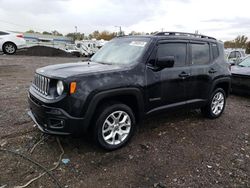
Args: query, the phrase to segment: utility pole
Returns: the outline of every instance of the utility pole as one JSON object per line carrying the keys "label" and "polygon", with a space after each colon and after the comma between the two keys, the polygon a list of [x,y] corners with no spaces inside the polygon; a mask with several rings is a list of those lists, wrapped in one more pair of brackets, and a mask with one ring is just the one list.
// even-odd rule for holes
{"label": "utility pole", "polygon": [[77,26],[75,26],[75,41],[77,38]]}
{"label": "utility pole", "polygon": [[118,36],[121,36],[122,35],[122,31],[121,26],[114,26],[119,28],[119,32]]}

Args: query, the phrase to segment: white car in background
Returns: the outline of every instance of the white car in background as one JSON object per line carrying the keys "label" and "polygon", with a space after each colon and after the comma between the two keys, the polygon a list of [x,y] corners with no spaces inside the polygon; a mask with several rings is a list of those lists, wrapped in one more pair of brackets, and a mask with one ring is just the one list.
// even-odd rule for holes
{"label": "white car in background", "polygon": [[23,34],[21,34],[5,31],[0,31],[0,51],[2,51],[6,54],[7,54],[11,55],[15,53],[17,49],[25,48],[26,46],[26,42],[24,38],[23,39]]}
{"label": "white car in background", "polygon": [[240,63],[246,56],[245,50],[243,49],[230,49],[232,50],[228,49],[230,50],[225,50],[225,53],[227,61],[232,65],[236,65]]}

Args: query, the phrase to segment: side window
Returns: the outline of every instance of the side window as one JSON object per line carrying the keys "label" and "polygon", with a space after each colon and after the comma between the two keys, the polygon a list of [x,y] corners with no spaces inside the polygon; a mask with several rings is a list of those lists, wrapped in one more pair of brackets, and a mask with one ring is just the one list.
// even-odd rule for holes
{"label": "side window", "polygon": [[7,35],[8,33],[0,31],[0,35]]}
{"label": "side window", "polygon": [[236,58],[240,58],[241,56],[240,52],[238,51],[234,52],[236,53]]}
{"label": "side window", "polygon": [[157,57],[158,57],[174,56],[175,58],[175,62],[174,66],[176,67],[185,66],[186,60],[186,54],[187,44],[185,43],[167,43],[163,44],[159,44],[159,45],[157,53]]}
{"label": "side window", "polygon": [[212,46],[212,52],[213,60],[217,58],[219,56],[219,52],[217,44],[212,43],[214,44],[210,45]]}
{"label": "side window", "polygon": [[208,43],[200,44],[191,43],[192,59],[192,65],[201,65],[208,64],[210,60],[210,54],[209,47]]}
{"label": "side window", "polygon": [[236,58],[236,52],[234,51],[232,52],[231,52],[228,58],[231,59],[232,58]]}

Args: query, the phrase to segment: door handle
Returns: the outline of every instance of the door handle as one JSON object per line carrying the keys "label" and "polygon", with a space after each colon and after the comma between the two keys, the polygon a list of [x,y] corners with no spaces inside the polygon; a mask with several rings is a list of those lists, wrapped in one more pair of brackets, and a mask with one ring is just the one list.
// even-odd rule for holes
{"label": "door handle", "polygon": [[218,72],[213,68],[211,68],[208,72],[212,74]]}
{"label": "door handle", "polygon": [[191,75],[189,73],[183,72],[180,74],[179,73],[179,77],[184,78],[189,77]]}

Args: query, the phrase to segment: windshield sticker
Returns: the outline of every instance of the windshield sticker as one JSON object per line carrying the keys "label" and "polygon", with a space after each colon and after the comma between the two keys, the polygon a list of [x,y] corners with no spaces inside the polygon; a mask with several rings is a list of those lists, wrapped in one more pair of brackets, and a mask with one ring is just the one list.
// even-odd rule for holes
{"label": "windshield sticker", "polygon": [[139,41],[132,41],[129,45],[133,46],[144,47],[145,46],[147,42]]}

